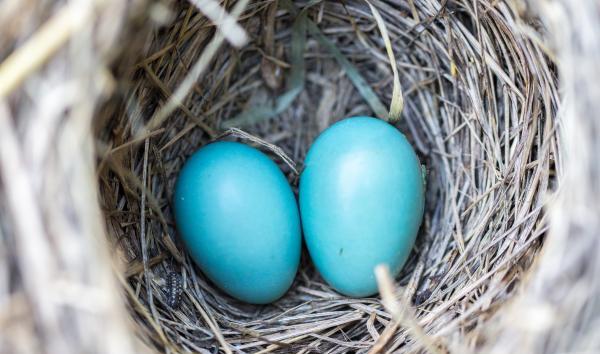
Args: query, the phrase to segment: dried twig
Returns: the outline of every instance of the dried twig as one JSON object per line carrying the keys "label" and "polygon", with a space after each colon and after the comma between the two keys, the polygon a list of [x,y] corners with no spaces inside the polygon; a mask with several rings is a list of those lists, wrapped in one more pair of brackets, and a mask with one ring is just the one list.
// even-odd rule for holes
{"label": "dried twig", "polygon": [[[555,49],[557,59],[566,55],[546,43],[546,34],[517,2],[454,0],[310,2],[260,2],[202,1],[157,3],[128,11],[133,2],[103,0],[102,9],[85,6],[84,1],[44,1],[34,10],[30,1],[0,0],[1,47],[0,94],[6,97],[0,144],[0,352],[36,352],[39,347],[63,353],[102,352],[133,353],[149,349],[169,353],[213,351],[275,353],[302,352],[344,353],[441,351],[476,352],[488,345],[495,350],[524,343],[509,331],[495,338],[504,327],[492,319],[505,317],[505,305],[519,290],[544,239],[546,197],[562,176],[564,153],[556,132],[559,98],[555,68],[545,54]],[[424,223],[412,256],[396,279],[385,278],[381,298],[350,299],[334,292],[319,276],[307,257],[290,292],[275,304],[260,307],[241,304],[222,293],[191,264],[177,237],[170,206],[173,184],[186,156],[223,134],[222,127],[256,107],[272,107],[283,93],[275,82],[267,83],[260,65],[265,60],[277,66],[284,78],[294,74],[293,94],[270,117],[255,115],[242,130],[227,132],[273,151],[281,168],[294,180],[310,144],[327,125],[350,115],[388,116],[386,106],[393,101],[397,113],[400,83],[404,88],[402,118],[396,125],[413,142],[427,170],[427,206]],[[528,291],[535,306],[545,301],[548,294],[568,296],[559,306],[564,323],[545,305],[538,311],[546,327],[523,332],[538,353],[551,348],[572,349],[580,333],[592,344],[594,331],[575,330],[574,321],[584,312],[590,314],[579,328],[592,328],[596,306],[591,299],[599,287],[586,267],[596,244],[585,223],[572,224],[571,220],[591,220],[593,181],[571,179],[573,198],[560,204],[561,212],[550,221],[582,239],[552,247],[574,274],[584,274],[585,283],[565,280],[551,262],[545,262],[539,288]],[[595,138],[583,119],[594,102],[578,101],[570,128],[585,133],[581,149],[572,148],[582,165],[567,168],[592,177]],[[171,306],[163,285],[173,271],[180,275],[185,295],[177,306]],[[114,267],[104,249],[104,233],[118,264],[125,265],[118,277],[125,292],[119,292],[112,283]],[[590,19],[571,49],[588,48],[597,26]],[[583,91],[594,97],[596,85],[563,68],[579,81],[576,87],[565,86],[573,97]],[[137,335],[145,345],[135,348],[120,297],[126,296]],[[73,5],[91,10],[72,22],[57,23]],[[85,300],[68,302],[60,297],[67,293],[71,300],[81,293],[99,301],[92,310]],[[576,65],[584,76],[595,72],[591,59]],[[570,7],[563,17],[586,10],[584,20],[598,12]],[[65,332],[74,336],[53,335],[54,322]],[[406,283],[404,295],[399,301],[394,290]],[[267,41],[260,40],[265,26],[272,30]],[[125,27],[119,21],[130,18],[141,15]],[[292,29],[299,13],[305,18]],[[108,101],[106,87],[115,88]],[[108,71],[107,58],[115,59]],[[153,21],[163,19],[159,29]]]}

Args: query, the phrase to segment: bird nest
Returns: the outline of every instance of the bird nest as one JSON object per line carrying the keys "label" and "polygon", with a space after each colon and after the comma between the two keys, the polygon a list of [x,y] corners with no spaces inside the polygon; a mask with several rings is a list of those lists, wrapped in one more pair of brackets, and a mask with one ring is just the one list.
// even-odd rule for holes
{"label": "bird nest", "polygon": [[[27,243],[5,235],[6,249],[21,249],[13,255],[0,253],[16,273],[12,293],[30,294],[41,285],[23,270],[33,266],[43,284],[53,289],[52,273],[67,272],[59,298],[79,304],[67,313],[44,306],[45,296],[35,294],[21,300],[36,305],[22,310],[32,327],[50,335],[26,345],[46,346],[50,352],[69,352],[68,342],[80,348],[131,350],[129,333],[135,331],[144,348],[161,352],[290,353],[464,352],[493,342],[501,315],[521,286],[540,250],[548,227],[545,205],[558,180],[561,152],[557,135],[558,83],[541,24],[524,5],[501,1],[438,0],[310,2],[302,3],[283,0],[227,2],[199,1],[124,5],[109,1],[90,10],[92,27],[72,25],[73,44],[57,54],[37,77],[18,81],[21,86],[0,108],[8,115],[40,113],[44,119],[32,120],[33,127],[2,120],[14,139],[3,140],[3,150],[22,139],[31,143],[23,151],[22,175],[31,177],[13,183],[30,183],[32,192],[20,204],[42,223],[1,217],[3,235],[24,232],[56,235],[41,241],[60,240],[40,254],[28,254]],[[217,139],[240,140],[264,150],[280,165],[294,187],[308,148],[320,132],[341,118],[359,115],[375,116],[391,121],[412,143],[426,169],[426,207],[424,221],[410,258],[396,279],[380,278],[380,295],[370,298],[349,298],[335,292],[322,280],[304,251],[298,274],[288,294],[273,304],[261,306],[239,303],[214,286],[191,261],[174,228],[171,201],[175,179],[185,159],[202,146]],[[18,206],[5,173],[2,209],[11,210]],[[80,327],[88,324],[90,332],[104,328],[108,341],[90,340]],[[133,321],[126,327],[117,295],[123,295]],[[85,95],[85,105],[62,101],[70,95]],[[60,339],[60,327],[72,328],[74,339]],[[45,3],[48,13],[61,13],[79,6],[75,3],[57,11]],[[48,85],[73,77],[76,84]],[[30,16],[48,25],[42,11]],[[79,308],[100,313],[78,316]],[[19,109],[35,99],[37,103],[28,110]],[[34,177],[37,166],[47,177]],[[64,119],[78,114],[89,119]]]}

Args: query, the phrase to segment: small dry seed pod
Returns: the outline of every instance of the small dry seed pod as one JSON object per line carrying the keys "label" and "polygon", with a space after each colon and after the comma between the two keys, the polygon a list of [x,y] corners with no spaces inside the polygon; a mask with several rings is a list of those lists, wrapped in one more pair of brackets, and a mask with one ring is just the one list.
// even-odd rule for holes
{"label": "small dry seed pod", "polygon": [[176,272],[170,272],[167,277],[166,283],[167,297],[167,305],[174,309],[178,308],[181,302],[182,295],[183,289],[181,276]]}

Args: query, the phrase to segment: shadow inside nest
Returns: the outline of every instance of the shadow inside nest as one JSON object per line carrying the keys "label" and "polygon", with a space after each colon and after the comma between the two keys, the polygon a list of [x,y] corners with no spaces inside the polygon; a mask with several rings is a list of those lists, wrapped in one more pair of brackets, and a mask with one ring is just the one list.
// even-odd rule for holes
{"label": "shadow inside nest", "polygon": [[[239,20],[248,36],[248,44],[238,49],[224,44],[209,61],[188,95],[155,128],[152,122],[217,38],[214,26],[192,4],[176,3],[171,21],[158,30],[148,31],[125,51],[114,67],[119,93],[100,112],[96,129],[98,138],[107,149],[99,164],[101,203],[105,209],[108,234],[125,269],[124,287],[143,339],[164,351],[229,352],[366,352],[380,345],[390,351],[428,348],[424,339],[411,334],[412,327],[404,322],[400,330],[377,298],[352,299],[339,295],[324,283],[304,253],[300,268],[291,290],[280,300],[268,306],[252,306],[235,301],[216,288],[191,263],[176,235],[170,205],[175,178],[186,158],[203,145],[218,137],[227,127],[237,127],[281,149],[300,168],[309,145],[322,130],[343,117],[375,114],[372,93],[379,102],[392,102],[393,75],[382,37],[368,6],[364,2],[332,3],[319,2],[305,9],[306,23],[297,23],[301,9],[291,10],[283,2],[250,2]],[[558,150],[552,127],[557,94],[555,80],[546,58],[533,42],[510,30],[516,13],[502,1],[477,15],[471,1],[453,1],[451,10],[442,6],[446,1],[427,0],[412,8],[408,2],[374,3],[386,24],[396,56],[405,102],[401,121],[396,125],[412,141],[428,171],[426,215],[415,247],[396,284],[407,289],[398,295],[409,298],[411,323],[432,335],[479,331],[478,323],[484,322],[509,298],[516,280],[527,269],[544,233],[542,197],[551,187],[553,165],[541,163]],[[294,184],[294,172],[277,155],[272,155]],[[140,126],[153,127],[146,135],[136,135]],[[441,338],[435,345],[442,348],[454,345]],[[520,61],[523,54],[531,60]]]}

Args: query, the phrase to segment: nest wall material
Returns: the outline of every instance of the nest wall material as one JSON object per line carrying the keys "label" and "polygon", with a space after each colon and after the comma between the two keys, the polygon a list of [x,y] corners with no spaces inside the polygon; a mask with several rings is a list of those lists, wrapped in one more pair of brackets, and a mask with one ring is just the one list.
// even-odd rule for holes
{"label": "nest wall material", "polygon": [[[216,2],[29,1],[8,0],[0,5],[0,49],[0,314],[0,351],[9,353],[154,352],[328,352],[553,352],[600,349],[595,330],[599,321],[598,247],[600,120],[593,116],[598,102],[600,7],[592,0],[571,4],[568,0],[547,2],[406,0],[359,2],[224,1],[225,17]],[[270,153],[295,184],[297,175],[283,156],[300,165],[317,133],[344,116],[380,114],[382,105],[394,101],[394,75],[376,14],[380,15],[388,32],[403,90],[404,110],[397,126],[409,137],[427,168],[427,211],[412,257],[392,285],[382,282],[382,298],[350,299],[337,294],[323,282],[305,254],[292,290],[270,306],[250,306],[233,300],[212,285],[191,263],[175,233],[170,207],[174,179],[185,158],[202,145],[219,138],[244,140]],[[220,136],[229,127],[242,128],[227,137]]]}

